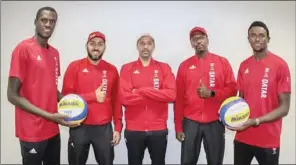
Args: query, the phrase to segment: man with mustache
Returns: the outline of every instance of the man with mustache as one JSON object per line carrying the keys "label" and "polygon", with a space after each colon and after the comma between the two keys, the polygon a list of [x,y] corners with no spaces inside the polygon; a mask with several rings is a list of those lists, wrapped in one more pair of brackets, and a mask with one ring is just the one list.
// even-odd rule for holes
{"label": "man with mustache", "polygon": [[251,113],[250,114],[250,119],[241,127],[232,130],[237,131],[234,142],[234,165],[250,165],[253,158],[255,157],[260,165],[279,165],[280,139],[282,122],[282,118],[288,115],[290,104],[291,87],[290,72],[288,65],[285,60],[269,51],[267,46],[270,39],[270,34],[266,25],[260,21],[255,21],[250,26],[248,30],[248,40],[253,50],[253,55],[243,61],[240,65],[238,75],[238,84],[239,96],[244,98],[249,105]]}
{"label": "man with mustache", "polygon": [[174,75],[169,65],[165,63],[157,61],[151,57],[155,46],[155,42],[151,35],[142,35],[137,42],[137,48],[139,52],[139,56],[138,60],[123,65],[120,72],[120,86],[122,98],[122,103],[125,108],[125,113],[126,129],[124,134],[128,153],[128,165],[141,165],[143,160],[144,154],[147,147],[150,155],[152,165],[165,165],[165,157],[166,153],[168,132],[167,128],[168,110],[168,103],[174,101],[176,96]]}
{"label": "man with mustache", "polygon": [[22,160],[22,165],[60,165],[60,151],[61,147],[60,140],[60,133],[58,124],[71,127],[77,126],[75,124],[63,121],[67,116],[57,113],[57,103],[61,98],[62,96],[58,90],[57,85],[60,74],[59,51],[50,45],[48,41],[54,31],[58,16],[56,10],[51,7],[42,7],[37,12],[36,17],[34,22],[35,26],[35,35],[20,42],[13,51],[12,54],[9,74],[9,78],[7,91],[7,95],[9,102],[15,105],[15,125],[16,135],[20,141]]}
{"label": "man with mustache", "polygon": [[[92,145],[97,163],[105,165],[113,165],[114,155],[114,147],[120,142],[122,126],[122,109],[118,94],[119,90],[119,75],[116,67],[102,59],[106,46],[106,38],[103,33],[96,31],[89,34],[86,46],[88,57],[74,61],[68,67],[65,73],[62,93],[65,95],[73,93],[73,94],[77,94],[84,98],[88,105],[88,113],[87,117],[81,125],[75,128],[70,128],[70,135],[68,143],[68,157],[70,165],[85,165],[87,161],[89,152],[90,145]],[[112,118],[115,126],[113,133]]]}
{"label": "man with mustache", "polygon": [[201,27],[194,27],[190,32],[190,38],[191,44],[195,51],[195,54],[181,63],[178,69],[176,80],[177,88],[177,95],[174,107],[174,115],[176,134],[176,138],[182,143],[181,154],[181,165],[195,165],[198,161],[202,140],[204,147],[208,165],[222,165],[223,161],[225,144],[225,139],[224,135],[225,131],[224,125],[219,121],[218,112],[223,101],[229,97],[235,96],[237,92],[235,78],[231,67],[227,59],[218,55],[209,52],[208,47],[209,40],[206,30]]}

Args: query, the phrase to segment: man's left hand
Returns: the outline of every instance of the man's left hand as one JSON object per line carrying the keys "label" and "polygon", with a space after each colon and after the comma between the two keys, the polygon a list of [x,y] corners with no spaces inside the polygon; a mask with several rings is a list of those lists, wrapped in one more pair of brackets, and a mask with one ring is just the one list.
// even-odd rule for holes
{"label": "man's left hand", "polygon": [[119,144],[121,137],[121,136],[120,132],[116,131],[114,131],[113,135],[113,139],[111,143],[112,143],[113,146],[115,146]]}
{"label": "man's left hand", "polygon": [[201,80],[200,82],[200,86],[201,87],[197,88],[197,94],[202,98],[207,98],[211,97],[211,90],[208,89],[202,82]]}

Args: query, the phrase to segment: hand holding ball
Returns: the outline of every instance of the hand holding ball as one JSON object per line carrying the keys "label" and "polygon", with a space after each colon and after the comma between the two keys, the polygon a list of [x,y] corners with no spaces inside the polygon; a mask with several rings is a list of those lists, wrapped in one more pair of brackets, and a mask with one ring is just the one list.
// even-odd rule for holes
{"label": "hand holding ball", "polygon": [[227,127],[233,128],[237,128],[243,126],[244,123],[249,119],[250,113],[249,105],[247,103],[243,98],[234,96],[236,97],[231,97],[225,100],[222,104],[219,111],[219,117],[222,123]]}
{"label": "hand holding ball", "polygon": [[58,112],[65,115],[70,116],[64,120],[66,121],[79,124],[83,122],[87,116],[88,108],[87,104],[83,98],[78,95],[74,94],[68,94],[61,99],[58,104]]}

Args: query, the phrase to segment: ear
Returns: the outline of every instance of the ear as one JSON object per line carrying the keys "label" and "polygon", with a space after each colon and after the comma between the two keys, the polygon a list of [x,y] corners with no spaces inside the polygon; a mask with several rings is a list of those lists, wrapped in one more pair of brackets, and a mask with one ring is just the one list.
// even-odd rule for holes
{"label": "ear", "polygon": [[36,26],[37,20],[36,18],[34,21],[34,25]]}
{"label": "ear", "polygon": [[248,43],[252,43],[250,41],[250,36],[248,35],[247,37]]}

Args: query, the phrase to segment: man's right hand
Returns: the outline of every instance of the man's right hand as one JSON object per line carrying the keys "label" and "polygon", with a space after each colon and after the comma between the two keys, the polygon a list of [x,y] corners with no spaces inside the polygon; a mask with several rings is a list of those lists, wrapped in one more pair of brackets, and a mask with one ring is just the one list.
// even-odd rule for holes
{"label": "man's right hand", "polygon": [[103,90],[103,88],[104,84],[102,83],[96,90],[95,92],[97,100],[99,103],[103,103],[105,101],[106,97],[106,91]]}
{"label": "man's right hand", "polygon": [[175,134],[177,135],[176,136],[177,140],[181,142],[184,141],[185,137],[185,134],[183,132],[179,132]]}
{"label": "man's right hand", "polygon": [[51,114],[49,118],[50,118],[50,120],[64,126],[71,127],[76,127],[80,125],[81,124],[70,122],[65,121],[66,117],[67,118],[69,117],[65,114],[57,113],[53,113],[55,114]]}

